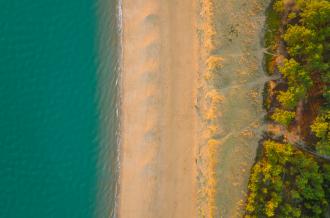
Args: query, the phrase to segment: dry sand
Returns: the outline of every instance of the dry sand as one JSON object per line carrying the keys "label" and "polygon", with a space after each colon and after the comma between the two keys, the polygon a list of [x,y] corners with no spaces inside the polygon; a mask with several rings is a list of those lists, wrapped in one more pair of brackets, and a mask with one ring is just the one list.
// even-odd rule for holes
{"label": "dry sand", "polygon": [[[264,82],[268,79],[262,69],[263,48],[260,43],[262,38],[261,32],[264,21],[264,10],[270,0],[123,0],[123,59],[121,89],[122,96],[121,119],[121,153],[120,186],[118,216],[124,218],[148,218],[241,217],[243,212],[243,204],[245,200],[250,168],[254,161],[258,141],[260,137],[263,114],[261,94]],[[198,4],[201,10],[201,19],[196,19]],[[196,37],[197,30],[201,38]]]}
{"label": "dry sand", "polygon": [[123,0],[123,60],[121,86],[122,101],[121,110],[121,126],[120,183],[118,216],[124,218],[187,218],[196,217],[196,182],[195,157],[196,117],[194,105],[198,64],[197,50],[198,46],[195,23],[196,7],[193,0]]}

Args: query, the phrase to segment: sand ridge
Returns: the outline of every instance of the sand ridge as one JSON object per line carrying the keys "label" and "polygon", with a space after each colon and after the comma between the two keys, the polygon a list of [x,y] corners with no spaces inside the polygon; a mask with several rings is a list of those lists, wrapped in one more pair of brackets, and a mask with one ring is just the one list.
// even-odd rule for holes
{"label": "sand ridge", "polygon": [[121,136],[119,208],[117,216],[125,218],[143,218],[196,217],[196,198],[195,141],[196,134],[195,129],[196,114],[194,108],[195,88],[195,81],[197,77],[197,48],[198,44],[195,24],[196,8],[193,0],[167,1],[157,0],[123,0],[123,55],[121,87],[122,102],[121,111]]}

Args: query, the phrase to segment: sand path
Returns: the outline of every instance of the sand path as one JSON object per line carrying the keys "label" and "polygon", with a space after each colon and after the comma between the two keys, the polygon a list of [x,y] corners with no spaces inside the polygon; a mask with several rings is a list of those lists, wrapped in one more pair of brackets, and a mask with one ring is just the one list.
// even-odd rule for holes
{"label": "sand path", "polygon": [[195,86],[197,75],[197,47],[198,43],[196,35],[195,18],[196,12],[194,2],[190,0],[153,0],[123,0],[123,62],[121,90],[122,95],[121,120],[122,118],[120,186],[118,216],[125,218],[149,218],[196,217],[196,201],[195,138],[196,115],[194,109]]}

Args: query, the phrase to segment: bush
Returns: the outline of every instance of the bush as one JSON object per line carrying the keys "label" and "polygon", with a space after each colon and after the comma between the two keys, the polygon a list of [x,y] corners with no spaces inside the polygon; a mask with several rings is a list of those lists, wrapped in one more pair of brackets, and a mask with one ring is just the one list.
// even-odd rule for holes
{"label": "bush", "polygon": [[323,114],[318,116],[314,122],[311,126],[311,129],[314,134],[319,138],[323,139],[327,137],[329,131],[330,125],[329,120],[330,122],[330,112]]}
{"label": "bush", "polygon": [[324,89],[323,96],[326,100],[327,104],[330,104],[330,87],[325,87]]}
{"label": "bush", "polygon": [[282,90],[277,97],[278,101],[282,104],[283,107],[290,110],[295,108],[297,104],[298,100],[295,93],[292,89],[290,89],[284,92]]}
{"label": "bush", "polygon": [[299,100],[305,97],[306,93],[306,91],[304,87],[302,86],[298,86],[296,87],[288,87],[290,88],[286,91],[280,91],[278,96],[277,97],[278,101],[280,102],[285,109],[290,110],[294,109],[296,107]]}
{"label": "bush", "polygon": [[313,84],[313,82],[308,72],[294,59],[288,59],[290,60],[285,60],[283,65],[279,69],[285,78],[287,78],[289,86],[294,87],[303,86],[306,90],[310,88]]}
{"label": "bush", "polygon": [[319,140],[316,145],[316,148],[317,152],[323,155],[330,156],[330,110],[328,110],[317,117],[311,127],[312,132],[319,138]]}
{"label": "bush", "polygon": [[289,124],[294,120],[295,116],[295,112],[288,111],[280,109],[276,109],[274,113],[271,117],[274,121],[285,126],[291,125]]}
{"label": "bush", "polygon": [[321,141],[317,142],[316,147],[316,151],[320,154],[326,156],[330,156],[330,141],[328,140],[322,139],[324,140],[319,140]]}
{"label": "bush", "polygon": [[296,57],[300,56],[302,54],[308,54],[307,49],[312,43],[315,39],[317,34],[313,31],[303,26],[297,25],[290,25],[285,34],[284,35],[284,39],[286,42],[288,46],[288,50],[290,55]]}
{"label": "bush", "polygon": [[284,2],[282,0],[278,0],[274,3],[273,8],[278,14],[280,14],[284,12]]}

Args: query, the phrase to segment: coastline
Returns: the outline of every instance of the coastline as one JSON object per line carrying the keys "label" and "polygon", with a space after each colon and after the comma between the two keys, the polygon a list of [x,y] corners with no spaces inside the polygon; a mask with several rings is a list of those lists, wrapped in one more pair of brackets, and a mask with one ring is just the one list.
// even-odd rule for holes
{"label": "coastline", "polygon": [[196,129],[197,116],[195,112],[195,96],[198,65],[197,56],[198,44],[195,19],[197,15],[196,6],[190,0],[158,2],[125,0],[123,4],[123,46],[122,73],[120,86],[121,96],[121,136],[120,153],[119,202],[118,213],[119,217],[195,217],[197,213],[196,204],[196,171],[195,167]]}
{"label": "coastline", "polygon": [[98,187],[96,199],[97,202],[95,212],[95,217],[116,217],[118,189],[119,159],[119,134],[120,127],[118,110],[120,105],[119,87],[120,65],[121,61],[120,34],[121,28],[120,21],[120,1],[114,0],[101,0],[97,10],[98,26],[97,36],[98,40],[99,68],[97,72],[97,79],[98,90],[97,95],[99,115],[99,134],[98,138],[100,146],[97,165],[100,166],[98,170],[97,187]]}
{"label": "coastline", "polygon": [[[249,8],[241,11],[239,15],[234,14],[238,7],[248,8],[243,3],[218,0],[197,1],[193,7],[189,1],[173,2],[150,2],[144,0],[136,4],[128,0],[123,2],[123,68],[121,86],[122,99],[121,116],[121,145],[119,207],[119,217],[196,217],[212,217],[225,216],[236,217],[242,215],[250,169],[254,161],[258,143],[263,127],[262,95],[263,85],[269,78],[264,74],[262,66],[263,48],[261,44],[263,36],[261,33],[264,20],[265,3],[255,0],[251,0]],[[234,24],[239,16],[247,16],[242,27]],[[240,101],[241,106],[235,108],[236,101]],[[229,21],[221,18],[232,17]],[[223,8],[219,11],[220,4]],[[195,21],[191,22],[193,16]]]}

